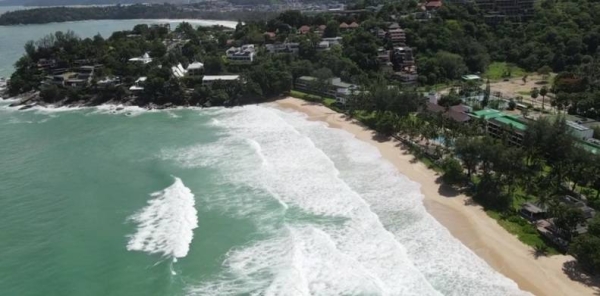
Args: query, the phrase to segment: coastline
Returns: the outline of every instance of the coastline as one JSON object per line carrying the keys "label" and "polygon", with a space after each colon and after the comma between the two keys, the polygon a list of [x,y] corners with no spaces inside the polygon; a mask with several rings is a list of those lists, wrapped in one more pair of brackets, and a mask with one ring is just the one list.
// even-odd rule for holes
{"label": "coastline", "polygon": [[424,197],[423,202],[428,212],[454,236],[497,271],[516,282],[521,289],[537,295],[597,295],[600,291],[597,287],[593,287],[572,279],[580,274],[566,274],[574,259],[567,255],[556,255],[549,257],[534,257],[534,250],[521,242],[485,213],[480,206],[469,204],[466,196],[446,189],[436,182],[440,174],[427,168],[423,163],[414,161],[412,155],[396,140],[381,141],[373,138],[374,132],[366,128],[359,121],[346,119],[344,115],[317,103],[308,102],[297,98],[288,97],[274,103],[277,108],[297,111],[306,114],[309,120],[318,120],[326,123],[331,127],[344,130],[352,134],[358,139],[376,147],[384,158],[392,163],[400,173],[421,185],[421,192]]}

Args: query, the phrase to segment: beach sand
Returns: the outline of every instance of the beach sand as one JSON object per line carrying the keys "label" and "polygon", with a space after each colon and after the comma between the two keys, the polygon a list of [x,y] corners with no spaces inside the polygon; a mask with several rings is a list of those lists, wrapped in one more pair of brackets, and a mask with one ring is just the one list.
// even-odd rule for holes
{"label": "beach sand", "polygon": [[[312,103],[289,97],[275,102],[277,108],[290,109],[304,113],[312,120],[324,121],[334,128],[342,129],[353,134],[356,138],[371,144],[378,148],[383,157],[395,165],[402,174],[421,185],[421,191],[424,196],[424,204],[427,210],[459,240],[487,262],[494,269],[515,281],[521,289],[539,295],[600,295],[600,289],[589,279],[577,272],[565,267],[572,265],[574,259],[570,256],[562,255],[535,258],[533,249],[521,242],[499,225],[483,211],[481,207],[476,205],[469,205],[467,197],[441,185],[437,181],[440,175],[414,159],[396,140],[382,141],[374,139],[374,133],[355,120],[349,120],[342,114],[336,112],[320,104]],[[578,282],[570,278],[578,278]]]}

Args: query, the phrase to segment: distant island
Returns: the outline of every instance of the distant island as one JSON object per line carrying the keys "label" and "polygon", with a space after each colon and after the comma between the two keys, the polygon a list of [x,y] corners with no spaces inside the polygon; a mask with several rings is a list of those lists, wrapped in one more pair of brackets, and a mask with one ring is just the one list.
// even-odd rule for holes
{"label": "distant island", "polygon": [[0,6],[54,6],[77,5],[110,5],[125,4],[129,4],[164,3],[174,3],[172,4],[181,3],[187,3],[190,1],[178,0],[4,0],[0,2]]}
{"label": "distant island", "polygon": [[272,12],[245,10],[208,10],[196,8],[189,6],[184,6],[168,4],[156,4],[152,5],[138,4],[133,5],[96,6],[76,7],[54,7],[26,9],[6,12],[0,16],[0,25],[42,24],[56,22],[61,22],[91,20],[118,19],[118,20],[129,19],[200,19],[223,20],[263,20],[275,16],[276,12]]}

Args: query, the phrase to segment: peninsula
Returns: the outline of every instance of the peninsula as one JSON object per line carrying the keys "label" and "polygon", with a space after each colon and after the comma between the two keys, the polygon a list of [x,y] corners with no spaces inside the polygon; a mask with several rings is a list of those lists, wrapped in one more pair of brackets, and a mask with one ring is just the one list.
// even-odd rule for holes
{"label": "peninsula", "polygon": [[[469,219],[494,218],[494,229],[503,227],[522,242],[519,256],[545,257],[563,253],[560,270],[547,271],[569,277],[566,281],[581,281],[585,291],[596,289],[592,275],[600,271],[600,219],[594,212],[600,209],[600,111],[600,57],[597,52],[600,41],[600,9],[594,1],[579,2],[576,10],[571,2],[544,0],[534,9],[497,6],[504,14],[496,14],[482,3],[448,4],[439,1],[394,3],[377,6],[358,4],[339,11],[311,14],[288,10],[269,20],[239,23],[235,29],[219,27],[195,28],[185,22],[173,29],[166,25],[139,25],[129,31],[115,32],[112,36],[81,39],[71,33],[57,33],[25,46],[26,54],[16,64],[16,70],[8,84],[9,94],[24,96],[20,104],[93,105],[116,103],[157,108],[175,106],[231,106],[262,102],[289,95],[325,105],[376,131],[379,140],[394,139],[429,167],[438,171],[444,198],[461,197],[463,207],[478,203],[482,210]],[[304,112],[316,111],[301,107],[297,100],[289,100],[282,103]],[[536,284],[535,292],[552,293]]]}

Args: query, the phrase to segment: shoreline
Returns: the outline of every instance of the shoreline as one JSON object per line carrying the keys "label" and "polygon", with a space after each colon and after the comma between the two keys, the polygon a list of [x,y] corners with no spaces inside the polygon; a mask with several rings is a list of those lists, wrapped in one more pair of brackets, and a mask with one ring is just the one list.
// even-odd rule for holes
{"label": "shoreline", "polygon": [[379,150],[383,158],[392,163],[400,173],[421,185],[420,189],[423,196],[423,203],[427,211],[455,237],[497,271],[517,283],[520,289],[539,295],[598,295],[599,289],[571,279],[570,277],[586,277],[579,274],[566,274],[574,259],[568,255],[556,255],[549,257],[534,257],[534,250],[520,241],[487,215],[480,206],[469,204],[467,196],[445,188],[436,182],[439,174],[418,161],[414,163],[413,156],[394,139],[383,141],[373,139],[374,131],[370,130],[357,121],[346,119],[344,115],[328,108],[321,104],[308,102],[297,98],[288,97],[273,103],[276,108],[293,110],[307,115],[309,120],[326,122],[330,127],[344,130],[352,134],[358,139],[374,146]]}

